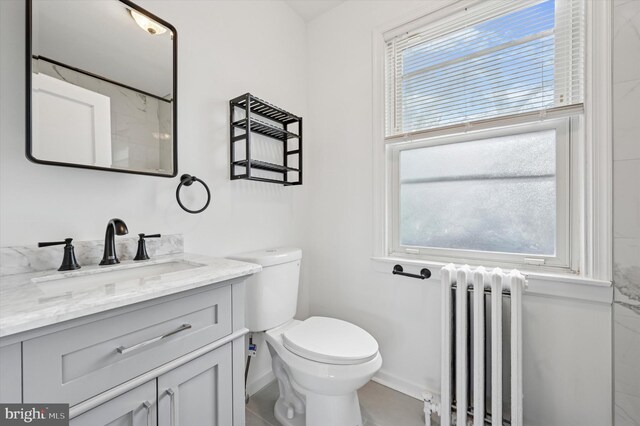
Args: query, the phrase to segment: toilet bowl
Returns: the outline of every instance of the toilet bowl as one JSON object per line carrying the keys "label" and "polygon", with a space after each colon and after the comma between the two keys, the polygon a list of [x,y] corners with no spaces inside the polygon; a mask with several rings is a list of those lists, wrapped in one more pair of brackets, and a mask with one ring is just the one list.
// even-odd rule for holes
{"label": "toilet bowl", "polygon": [[280,394],[274,408],[275,417],[283,426],[363,426],[357,390],[366,384],[381,367],[382,361],[376,340],[367,332],[354,324],[334,318],[320,317],[311,317],[303,321],[293,319],[296,310],[300,264],[302,256],[301,250],[296,248],[277,248],[236,255],[232,259],[260,264],[263,268],[261,272],[249,278],[246,283],[245,320],[247,328],[255,333],[265,331],[265,339],[271,355],[273,372],[278,381]]}
{"label": "toilet bowl", "polygon": [[380,368],[382,361],[376,340],[362,329],[350,323],[332,318],[312,317],[304,321],[291,320],[282,326],[266,331],[266,339],[272,358],[273,370],[279,383],[280,395],[274,408],[275,417],[283,426],[362,426],[362,420],[358,398],[356,391],[367,383]]}

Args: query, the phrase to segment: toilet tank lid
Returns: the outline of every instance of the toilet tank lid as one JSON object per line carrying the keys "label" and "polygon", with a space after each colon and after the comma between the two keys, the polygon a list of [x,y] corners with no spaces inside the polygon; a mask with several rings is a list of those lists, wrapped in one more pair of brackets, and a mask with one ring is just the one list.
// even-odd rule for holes
{"label": "toilet tank lid", "polygon": [[229,256],[230,259],[238,260],[258,264],[264,267],[296,261],[301,259],[302,255],[301,249],[293,247],[281,247],[279,248],[273,248],[260,250]]}

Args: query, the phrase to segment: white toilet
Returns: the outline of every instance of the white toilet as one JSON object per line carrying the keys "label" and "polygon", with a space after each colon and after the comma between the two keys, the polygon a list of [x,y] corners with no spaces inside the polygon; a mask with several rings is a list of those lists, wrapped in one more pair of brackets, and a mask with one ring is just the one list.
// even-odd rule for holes
{"label": "white toilet", "polygon": [[262,265],[263,270],[247,280],[246,297],[246,323],[248,328],[254,332],[266,330],[266,339],[272,358],[272,367],[279,384],[280,395],[274,407],[275,417],[283,426],[362,426],[362,419],[356,391],[368,382],[381,367],[382,361],[376,340],[364,330],[346,321],[323,317],[311,317],[304,321],[294,320],[297,301],[301,250],[296,248],[278,248],[236,255],[231,258]]}

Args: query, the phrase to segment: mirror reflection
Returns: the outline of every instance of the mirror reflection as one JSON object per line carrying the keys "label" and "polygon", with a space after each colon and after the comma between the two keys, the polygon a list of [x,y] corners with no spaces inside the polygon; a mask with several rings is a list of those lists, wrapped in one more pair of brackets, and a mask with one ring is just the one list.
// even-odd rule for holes
{"label": "mirror reflection", "polygon": [[175,146],[174,29],[141,10],[131,3],[114,0],[32,0],[31,13],[32,32],[31,43],[31,132],[30,155],[37,162],[93,167],[117,171],[172,176],[176,174]]}

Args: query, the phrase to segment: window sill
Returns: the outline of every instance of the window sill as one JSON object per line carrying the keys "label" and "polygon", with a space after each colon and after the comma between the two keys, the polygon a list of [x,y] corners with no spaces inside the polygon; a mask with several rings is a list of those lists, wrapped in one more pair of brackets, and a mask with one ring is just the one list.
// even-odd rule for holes
{"label": "window sill", "polygon": [[[519,269],[527,277],[527,287],[525,291],[525,295],[545,296],[608,304],[613,304],[613,289],[612,282],[592,279],[578,276],[574,274],[550,273],[544,273]],[[418,274],[421,268],[429,268],[432,274],[429,281],[439,284],[440,276],[440,269],[448,263],[423,260],[409,259],[398,257],[372,257],[373,269],[378,272],[391,274],[393,265],[398,264],[402,265],[406,272]],[[503,268],[507,271],[512,268]],[[397,277],[401,280],[406,277]]]}

